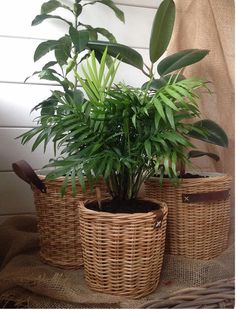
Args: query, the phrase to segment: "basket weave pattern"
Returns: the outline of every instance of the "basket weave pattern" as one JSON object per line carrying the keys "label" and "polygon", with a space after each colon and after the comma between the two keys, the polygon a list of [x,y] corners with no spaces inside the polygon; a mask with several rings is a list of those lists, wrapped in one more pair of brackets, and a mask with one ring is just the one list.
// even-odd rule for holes
{"label": "basket weave pattern", "polygon": [[[55,180],[46,182],[47,193],[41,193],[37,188],[33,187],[34,198],[38,219],[38,226],[40,242],[40,258],[45,262],[51,265],[67,269],[73,269],[78,268],[83,265],[83,262],[79,227],[80,229],[78,205],[79,201],[84,200],[94,200],[96,196],[95,192],[89,190],[83,193],[81,188],[77,185],[77,193],[74,197],[69,182],[66,194],[62,199],[60,191],[63,181],[63,176]],[[100,188],[102,198],[109,197],[105,183],[101,180],[93,186]],[[44,176],[38,176],[43,180],[44,180]],[[85,188],[89,188],[88,183]]]}
{"label": "basket weave pattern", "polygon": [[200,259],[210,259],[216,257],[227,248],[228,237],[230,225],[230,198],[208,202],[188,203],[182,203],[182,194],[205,193],[225,190],[230,189],[231,177],[225,175],[212,177],[187,179],[183,179],[179,186],[176,187],[171,184],[168,179],[164,179],[162,187],[160,186],[158,178],[151,178],[145,184],[145,196],[149,198],[156,199],[167,202],[168,208],[168,216],[167,233],[166,250],[168,254],[177,255],[181,255],[189,258]]}
{"label": "basket weave pattern", "polygon": [[155,301],[151,301],[141,307],[141,308],[152,309],[177,308],[182,309],[197,309],[201,308],[203,309],[214,308],[225,309],[223,308],[233,309],[235,301],[235,280],[236,279],[232,278],[220,280],[209,284],[204,285],[203,287],[189,288],[183,289],[173,293],[165,297]]}
{"label": "basket weave pattern", "polygon": [[86,208],[84,204],[80,203],[80,214],[81,240],[83,249],[84,265],[86,281],[90,288],[98,291],[110,294],[122,295],[137,298],[151,293],[157,286],[159,279],[163,260],[167,214],[167,207],[163,202],[161,205],[162,213],[158,209],[158,214],[164,214],[160,227],[155,227],[158,216],[156,211],[146,213],[124,214],[113,214],[106,212],[97,212]]}

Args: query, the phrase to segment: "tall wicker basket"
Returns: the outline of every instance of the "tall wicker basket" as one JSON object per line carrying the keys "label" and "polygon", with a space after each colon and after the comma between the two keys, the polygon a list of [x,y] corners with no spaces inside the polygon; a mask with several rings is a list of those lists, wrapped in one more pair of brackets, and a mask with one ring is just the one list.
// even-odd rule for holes
{"label": "tall wicker basket", "polygon": [[85,277],[87,283],[90,288],[94,290],[109,294],[128,296],[134,298],[138,298],[146,295],[152,292],[158,285],[163,259],[167,216],[167,207],[165,203],[160,203],[160,209],[146,213],[135,213],[131,214],[123,213],[113,213],[93,211],[85,207],[83,203],[80,203],[80,217],[81,239],[83,250]]}
{"label": "tall wicker basket", "polygon": [[[35,205],[37,213],[40,244],[40,257],[43,262],[55,266],[65,269],[76,269],[83,265],[83,261],[82,254],[80,234],[79,211],[78,205],[80,201],[87,200],[94,200],[96,196],[95,192],[89,190],[84,193],[81,188],[77,185],[77,192],[76,196],[73,196],[70,182],[69,181],[66,194],[62,199],[60,191],[64,178],[60,177],[52,181],[45,182],[45,176],[35,174],[31,167],[24,161],[20,161],[12,165],[17,175],[30,184],[33,192]],[[109,197],[106,186],[102,179],[94,185],[99,188],[103,198]],[[85,179],[86,188],[90,188],[87,183]]]}
{"label": "tall wicker basket", "polygon": [[227,245],[230,225],[230,199],[229,194],[231,182],[231,177],[221,174],[208,174],[208,176],[200,178],[183,179],[177,187],[173,186],[168,179],[165,178],[161,187],[158,178],[151,178],[145,184],[145,197],[166,202],[169,210],[168,215],[167,233],[166,250],[168,254],[181,255],[189,258],[200,259],[211,259],[217,256],[226,249]]}

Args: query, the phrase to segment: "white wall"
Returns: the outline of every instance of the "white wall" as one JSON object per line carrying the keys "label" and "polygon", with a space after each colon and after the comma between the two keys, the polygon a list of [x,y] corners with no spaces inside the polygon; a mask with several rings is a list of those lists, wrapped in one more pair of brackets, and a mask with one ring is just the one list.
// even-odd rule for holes
{"label": "white wall", "polygon": [[[65,31],[64,23],[50,20],[31,28],[31,21],[40,11],[41,4],[47,0],[0,0],[0,7],[0,222],[12,215],[35,212],[31,191],[28,185],[18,178],[12,171],[11,164],[19,159],[25,159],[36,169],[41,168],[53,154],[50,147],[44,155],[42,148],[32,153],[29,145],[23,146],[15,138],[25,131],[31,128],[36,114],[30,115],[30,109],[43,99],[50,95],[50,90],[55,88],[56,86],[34,78],[24,85],[24,79],[42,65],[45,61],[33,63],[33,54],[36,47],[40,42],[46,39],[54,39],[63,35]],[[117,5],[125,12],[126,23],[122,24],[110,9],[100,5],[89,6],[84,19],[88,24],[108,28],[116,37],[118,42],[126,44],[138,50],[148,63],[148,45],[152,22],[157,7],[161,0],[116,0]],[[130,66],[122,64],[119,71],[119,79],[127,82],[134,86],[138,86],[146,80],[144,75],[138,70]]]}

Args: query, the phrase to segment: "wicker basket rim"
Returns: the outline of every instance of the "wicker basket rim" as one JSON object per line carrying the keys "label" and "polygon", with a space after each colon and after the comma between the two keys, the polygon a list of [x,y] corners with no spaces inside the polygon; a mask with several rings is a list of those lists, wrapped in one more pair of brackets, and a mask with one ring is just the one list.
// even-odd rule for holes
{"label": "wicker basket rim", "polygon": [[[229,175],[229,174],[214,172],[203,172],[197,173],[204,178],[193,178],[180,179],[180,184],[191,184],[196,182],[202,182],[200,183],[206,182],[206,183],[214,181],[214,182],[219,180],[220,181],[226,180],[231,181],[232,181],[232,176]],[[148,181],[155,181],[159,179],[159,177],[150,177]],[[168,183],[170,182],[169,178],[164,178],[163,181],[163,183]],[[188,172],[186,173],[194,173],[192,172],[186,171]],[[204,177],[208,176],[205,179]]]}
{"label": "wicker basket rim", "polygon": [[[149,217],[150,215],[154,215],[158,212],[156,211],[162,210],[164,215],[167,213],[168,209],[168,208],[165,202],[162,202],[155,199],[154,199],[141,198],[136,200],[143,200],[153,202],[158,204],[159,206],[160,204],[160,209],[152,211],[147,212],[127,213],[114,213],[99,211],[92,210],[85,207],[86,201],[79,201],[79,207],[84,210],[86,210],[87,214],[94,215],[98,215],[101,217],[107,217],[117,219],[115,218],[123,219],[127,219],[127,217],[140,218],[140,217],[144,218],[145,217]],[[102,200],[112,200],[109,198],[105,199]],[[90,201],[89,201],[90,203],[92,202]]]}
{"label": "wicker basket rim", "polygon": [[[48,179],[46,182],[45,178],[46,180],[46,175],[42,175],[38,174],[37,175],[41,181],[45,182],[46,185],[48,182],[53,183],[56,185],[61,186],[63,181],[64,181],[64,177],[61,176],[49,181]],[[99,185],[98,185],[101,180],[101,178],[97,180],[94,180],[93,188],[88,187],[88,189],[92,192],[94,191],[96,187],[99,187]],[[87,183],[88,181],[86,177],[85,176],[86,187],[87,189]],[[67,183],[69,184],[71,183],[70,176]],[[78,177],[75,178],[78,180]]]}

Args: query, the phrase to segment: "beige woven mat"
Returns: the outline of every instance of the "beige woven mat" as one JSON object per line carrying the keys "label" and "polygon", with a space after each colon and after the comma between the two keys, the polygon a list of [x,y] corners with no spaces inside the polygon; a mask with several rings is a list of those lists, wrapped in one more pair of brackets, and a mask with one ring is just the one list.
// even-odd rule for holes
{"label": "beige woven mat", "polygon": [[169,255],[165,257],[162,275],[160,284],[155,292],[145,298],[137,300],[130,300],[126,298],[93,292],[87,286],[84,279],[83,269],[72,271],[51,267],[40,262],[38,255],[38,238],[36,226],[36,218],[27,216],[17,216],[10,219],[0,226],[0,257],[1,261],[0,280],[0,300],[5,302],[9,301],[13,301],[19,305],[31,308],[137,308],[149,300],[156,299],[169,293],[184,287],[196,286],[216,280],[230,277],[234,275],[234,252],[232,246],[222,255],[216,259],[209,261],[195,261]]}

